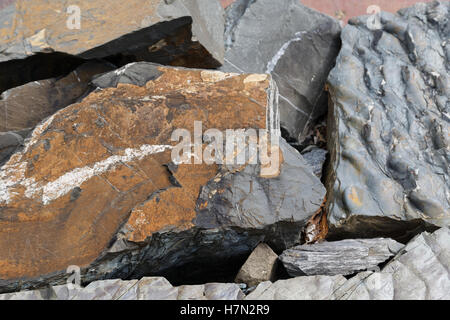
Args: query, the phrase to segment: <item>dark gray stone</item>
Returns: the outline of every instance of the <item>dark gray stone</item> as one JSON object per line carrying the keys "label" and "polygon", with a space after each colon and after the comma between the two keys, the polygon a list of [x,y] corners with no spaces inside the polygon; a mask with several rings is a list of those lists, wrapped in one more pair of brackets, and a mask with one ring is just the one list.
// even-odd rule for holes
{"label": "dark gray stone", "polygon": [[[449,133],[449,97],[450,93],[449,70],[450,45],[449,38],[450,2],[432,2],[425,4],[420,3],[410,8],[400,10],[397,14],[381,13],[381,29],[374,30],[367,16],[352,19],[342,32],[342,49],[328,80],[331,97],[328,125],[329,138],[328,145],[331,160],[327,185],[329,221],[336,228],[358,221],[350,217],[363,217],[367,223],[377,220],[388,228],[391,221],[409,221],[417,218],[438,226],[448,226],[450,222]],[[361,234],[362,229],[355,224],[346,228],[346,232],[355,235]],[[383,235],[384,229],[381,225],[379,235]]]}
{"label": "dark gray stone", "polygon": [[332,67],[339,50],[340,42],[339,38],[340,28],[338,21],[330,17],[303,6],[296,0],[249,0],[236,2],[227,9],[227,16],[225,40],[228,48],[225,54],[225,62],[221,70],[232,72],[244,72],[271,73],[279,86],[281,126],[291,140],[302,140],[308,130],[320,116],[326,113],[327,107],[321,98],[327,76]]}
{"label": "dark gray stone", "polygon": [[300,245],[286,250],[280,255],[280,259],[290,276],[308,275],[348,275],[356,272],[373,268],[384,262],[399,251],[403,245],[391,239],[379,238],[373,239],[352,239],[333,242],[326,242],[311,244]]}

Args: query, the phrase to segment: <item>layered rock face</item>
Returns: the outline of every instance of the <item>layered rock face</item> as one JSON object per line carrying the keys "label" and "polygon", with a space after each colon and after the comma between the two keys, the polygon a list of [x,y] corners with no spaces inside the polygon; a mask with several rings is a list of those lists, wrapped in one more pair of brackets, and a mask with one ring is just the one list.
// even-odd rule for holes
{"label": "layered rock face", "polygon": [[[140,277],[150,274],[157,274],[191,261],[221,259],[247,254],[262,240],[280,251],[299,242],[301,229],[319,207],[325,194],[324,188],[297,151],[281,140],[278,148],[269,149],[271,155],[278,151],[281,164],[271,175],[264,175],[264,164],[223,165],[214,163],[187,164],[174,162],[172,153],[178,145],[172,138],[173,130],[182,128],[195,135],[195,121],[202,121],[203,131],[214,128],[220,131],[227,129],[269,129],[277,138],[279,130],[276,85],[268,75],[245,74],[241,75],[202,70],[169,68],[147,63],[134,63],[96,78],[93,83],[99,87],[80,102],[64,108],[36,127],[23,149],[14,154],[0,170],[0,211],[2,218],[0,231],[1,291],[60,283],[67,275],[64,270],[70,265],[80,265],[84,282],[110,277]],[[200,134],[200,147],[207,145]]]}
{"label": "layered rock face", "polygon": [[382,234],[398,221],[410,221],[420,219],[438,226],[448,226],[450,222],[449,137],[449,73],[450,43],[448,39],[449,32],[450,4],[446,2],[432,2],[401,10],[397,15],[382,12],[379,27],[367,17],[352,18],[342,32],[342,49],[328,80],[331,99],[328,122],[329,144],[331,156],[328,181],[329,221],[333,226],[343,226],[347,233],[354,234],[363,234],[364,225]]}
{"label": "layered rock face", "polygon": [[[201,0],[152,0],[148,1],[134,0],[125,2],[118,0],[96,1],[76,0],[69,4],[64,1],[27,0],[10,2],[0,10],[0,67],[8,72],[0,74],[0,91],[32,81],[54,77],[62,71],[66,72],[81,62],[67,55],[77,56],[84,59],[103,58],[107,57],[112,61],[121,65],[135,61],[150,61],[165,64],[210,68],[219,66],[223,61],[223,9],[217,1]],[[68,67],[55,70],[54,60],[41,57],[43,53],[59,58]],[[22,75],[13,75],[18,68],[22,69]],[[40,57],[35,59],[37,53]]]}
{"label": "layered rock face", "polygon": [[326,104],[327,99],[324,93],[324,85],[329,72],[339,51],[340,43],[340,27],[338,22],[332,18],[319,13],[302,5],[296,0],[283,0],[279,1],[265,0],[242,0],[234,3],[227,9],[227,15],[225,39],[227,48],[225,55],[225,62],[221,69],[228,72],[245,72],[270,73],[278,84],[280,96],[280,109],[281,125],[284,135],[295,142],[301,142],[317,119],[325,114],[327,109]]}

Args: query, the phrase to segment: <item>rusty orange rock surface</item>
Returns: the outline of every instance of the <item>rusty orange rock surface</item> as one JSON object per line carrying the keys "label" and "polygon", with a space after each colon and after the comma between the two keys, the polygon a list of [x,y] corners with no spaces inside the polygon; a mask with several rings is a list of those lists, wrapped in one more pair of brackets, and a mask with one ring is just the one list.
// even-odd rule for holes
{"label": "rusty orange rock surface", "polygon": [[[175,142],[169,141],[174,128],[184,128],[193,131],[194,120],[203,121],[203,129],[266,128],[266,110],[270,78],[228,74],[217,72],[158,67],[161,76],[142,87],[130,84],[119,84],[117,88],[108,88],[93,92],[81,102],[61,110],[38,126],[23,150],[13,155],[0,171],[0,279],[31,278],[64,270],[70,265],[88,266],[107,249],[118,230],[125,224],[129,232],[126,240],[138,242],[165,228],[189,228],[195,215],[195,203],[201,186],[217,174],[217,165],[179,165],[175,173],[170,172],[166,165],[171,162],[171,149]],[[184,188],[174,188],[172,178],[176,179]],[[158,197],[149,197],[163,191]]]}

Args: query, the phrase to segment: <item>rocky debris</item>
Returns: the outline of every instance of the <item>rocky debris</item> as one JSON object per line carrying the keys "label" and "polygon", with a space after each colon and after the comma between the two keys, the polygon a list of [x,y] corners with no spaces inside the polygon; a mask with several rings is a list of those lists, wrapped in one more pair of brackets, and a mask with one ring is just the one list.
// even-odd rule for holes
{"label": "rocky debris", "polygon": [[[121,66],[134,61],[150,61],[158,63],[190,67],[213,68],[220,66],[223,61],[224,49],[223,39],[224,25],[224,11],[217,0],[153,0],[144,2],[140,0],[130,0],[125,3],[120,0],[104,0],[98,1],[78,0],[70,3],[60,0],[50,2],[45,0],[30,1],[25,5],[20,1],[14,0],[0,9],[0,69],[12,71],[0,74],[0,92],[28,82],[55,77],[71,71],[85,59],[107,58],[112,62]],[[57,59],[64,65],[73,69],[57,67]],[[16,69],[21,69],[21,75],[17,74]],[[55,68],[61,72],[55,74]],[[49,59],[42,56],[49,55]]]}
{"label": "rocky debris", "polygon": [[[329,175],[327,180],[329,223],[337,229],[345,227],[346,236],[358,237],[367,230],[374,235],[374,228],[378,229],[378,236],[383,235],[399,221],[415,221],[419,219],[438,226],[448,226],[450,222],[449,139],[449,52],[450,44],[448,40],[450,3],[437,1],[400,10],[397,15],[382,12],[380,28],[375,30],[367,16],[351,19],[342,32],[342,47],[335,67],[328,78],[331,101],[328,124],[330,159]],[[405,223],[399,231],[404,232],[410,225]]]}
{"label": "rocky debris", "polygon": [[245,300],[329,300],[334,298],[333,293],[346,282],[345,277],[338,275],[336,276],[306,276],[283,280],[279,280],[273,283],[267,281],[260,284],[256,289],[246,296]]}
{"label": "rocky debris", "polygon": [[31,129],[27,130],[16,131],[6,132],[0,132],[0,166],[6,163],[10,156],[20,148],[24,145],[24,140],[27,136],[30,133]]}
{"label": "rocky debris", "polygon": [[63,77],[31,82],[21,86],[13,88],[2,93],[0,100],[0,114],[5,115],[0,122],[0,131],[4,131],[19,130],[27,128],[32,128],[44,119],[52,115],[58,110],[67,106],[75,102],[87,92],[93,76],[115,69],[115,67],[109,63],[98,61],[91,61],[83,64],[67,75]]}
{"label": "rocky debris", "polygon": [[192,261],[220,261],[225,258],[246,256],[261,242],[265,242],[278,251],[299,243],[301,229],[319,207],[325,194],[325,189],[298,152],[281,139],[278,149],[271,148],[270,154],[279,153],[280,165],[268,176],[265,165],[246,163],[248,165],[188,164],[173,160],[172,153],[180,152],[178,142],[171,139],[174,130],[185,128],[190,135],[195,132],[195,121],[202,121],[203,132],[214,127],[221,132],[226,129],[267,128],[272,136],[279,138],[276,86],[269,75],[229,74],[216,71],[164,67],[144,62],[132,64],[94,79],[94,83],[104,84],[79,102],[60,110],[35,128],[29,141],[0,168],[0,213],[4,218],[0,223],[0,255],[2,262],[0,273],[0,290],[4,292],[63,283],[68,276],[65,269],[70,265],[80,265],[83,283],[109,278],[135,279],[150,275],[158,275]]}
{"label": "rocky debris", "polygon": [[278,260],[278,256],[266,243],[261,243],[256,247],[248,258],[245,263],[241,268],[235,279],[235,283],[245,283],[248,287],[252,287],[257,285],[262,282],[267,281],[273,281],[275,274]]}
{"label": "rocky debris", "polygon": [[426,232],[417,236],[406,246],[379,272],[362,272],[347,280],[342,275],[332,276],[305,276],[274,282],[263,282],[251,293],[245,299],[328,299],[357,300],[361,299],[382,300],[446,300],[450,298],[450,276],[449,272],[450,260],[450,229],[442,228],[431,234]]}
{"label": "rocky debris", "polygon": [[281,126],[286,138],[295,141],[302,141],[310,128],[319,117],[326,114],[327,108],[324,86],[327,76],[333,65],[340,46],[340,27],[337,20],[319,13],[300,4],[298,0],[282,0],[278,1],[266,0],[240,0],[227,8],[226,33],[225,37],[228,48],[225,54],[225,62],[221,70],[229,72],[245,72],[270,73],[276,81],[279,88]]}
{"label": "rocky debris", "polygon": [[238,285],[229,283],[210,283],[203,285],[193,285],[174,287],[165,278],[159,277],[147,277],[139,280],[130,280],[126,281],[118,279],[92,282],[84,288],[76,286],[72,284],[60,285],[39,290],[24,291],[0,295],[0,300],[241,300],[245,297]]}
{"label": "rocky debris", "polygon": [[399,251],[403,245],[391,239],[379,238],[373,239],[351,239],[332,242],[325,242],[301,245],[285,250],[279,257],[289,275],[293,276],[308,275],[349,275],[362,270],[370,270],[384,262]]}

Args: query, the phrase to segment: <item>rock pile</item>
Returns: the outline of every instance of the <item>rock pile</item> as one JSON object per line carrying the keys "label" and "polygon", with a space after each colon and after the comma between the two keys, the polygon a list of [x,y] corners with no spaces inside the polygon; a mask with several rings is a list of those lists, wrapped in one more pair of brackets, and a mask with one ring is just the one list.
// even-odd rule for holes
{"label": "rock pile", "polygon": [[450,41],[450,3],[437,1],[400,10],[397,14],[382,13],[374,25],[373,15],[354,18],[342,29],[338,21],[304,6],[296,0],[236,0],[224,10],[218,0],[95,1],[77,0],[68,7],[64,1],[10,1],[0,6],[0,270],[0,299],[76,300],[171,299],[230,299],[449,299],[450,287],[449,73]]}

